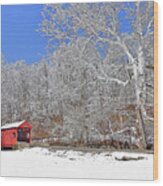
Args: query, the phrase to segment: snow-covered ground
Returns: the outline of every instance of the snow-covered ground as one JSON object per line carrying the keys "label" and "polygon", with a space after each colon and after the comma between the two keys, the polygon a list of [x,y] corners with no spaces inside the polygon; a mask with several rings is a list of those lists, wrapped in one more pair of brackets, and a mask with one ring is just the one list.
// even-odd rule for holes
{"label": "snow-covered ground", "polygon": [[[88,178],[111,179],[128,179],[149,180],[153,180],[153,154],[148,154],[120,152],[116,152],[108,153],[110,152],[96,153],[85,153],[81,151],[63,150],[58,150],[54,152],[50,152],[48,149],[42,148],[32,148],[28,149],[13,151],[1,151],[1,176],[12,176],[35,177],[45,177],[68,178]],[[132,157],[144,157],[144,160],[120,161],[116,160],[116,158],[122,158],[123,156]]]}

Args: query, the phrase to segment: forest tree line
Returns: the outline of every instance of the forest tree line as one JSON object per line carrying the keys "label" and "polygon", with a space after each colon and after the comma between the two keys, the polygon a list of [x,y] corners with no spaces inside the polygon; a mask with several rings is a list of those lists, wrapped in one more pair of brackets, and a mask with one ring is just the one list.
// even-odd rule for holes
{"label": "forest tree line", "polygon": [[[153,80],[154,71],[153,62],[153,2],[145,2],[142,9],[142,4],[140,2],[130,5],[118,3],[71,4],[64,7],[61,5],[46,5],[42,12],[42,19],[39,32],[47,38],[48,42],[48,55],[41,60],[32,64],[29,64],[22,60],[17,61],[14,63],[8,63],[2,58],[1,72],[2,100],[1,106],[2,110],[1,125],[25,119],[29,121],[34,127],[33,134],[33,138],[38,139],[51,139],[54,145],[56,140],[60,144],[68,145],[72,144],[90,146],[115,146],[115,148],[137,148],[144,149],[153,147],[153,89],[154,85]],[[120,21],[117,16],[122,10],[128,15],[133,18],[131,21],[133,29],[128,32],[120,32]],[[57,49],[53,42],[59,39],[59,45]]]}

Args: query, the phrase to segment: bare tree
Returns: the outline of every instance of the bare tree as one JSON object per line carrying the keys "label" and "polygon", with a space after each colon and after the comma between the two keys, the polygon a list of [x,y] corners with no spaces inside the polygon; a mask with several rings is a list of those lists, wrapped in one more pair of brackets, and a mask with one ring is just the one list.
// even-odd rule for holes
{"label": "bare tree", "polygon": [[[142,135],[143,139],[144,147],[146,147],[145,122],[148,119],[153,119],[148,116],[145,108],[146,98],[146,83],[145,74],[146,66],[153,61],[153,54],[146,56],[147,52],[152,50],[150,43],[152,44],[153,40],[152,38],[153,30],[153,2],[135,2],[131,3],[104,3],[70,4],[65,9],[60,5],[46,5],[42,14],[43,18],[41,25],[41,29],[42,33],[46,35],[49,39],[49,43],[53,42],[54,39],[60,39],[62,44],[66,38],[72,40],[76,40],[78,32],[83,29],[83,32],[85,32],[85,37],[91,39],[95,42],[101,41],[109,44],[109,48],[108,57],[103,61],[105,61],[113,57],[112,53],[119,52],[118,57],[116,54],[117,60],[123,59],[121,57],[127,58],[127,65],[125,65],[126,71],[131,71],[133,75],[129,74],[129,78],[124,81],[115,77],[109,77],[108,72],[103,64],[100,65],[98,71],[99,77],[108,81],[112,81],[125,86],[133,79],[134,81],[136,97],[137,113],[140,126],[140,131],[142,131]],[[130,24],[132,27],[130,31],[125,33],[120,31],[120,27],[121,23],[119,17],[121,13],[125,16],[129,17]],[[56,25],[62,23],[63,27],[59,27]],[[89,63],[93,68],[95,67]]]}

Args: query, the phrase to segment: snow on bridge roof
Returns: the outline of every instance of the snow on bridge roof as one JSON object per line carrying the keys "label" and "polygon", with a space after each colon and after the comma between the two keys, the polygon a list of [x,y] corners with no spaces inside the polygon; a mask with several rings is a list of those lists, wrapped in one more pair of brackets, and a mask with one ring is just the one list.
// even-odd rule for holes
{"label": "snow on bridge roof", "polygon": [[1,129],[4,129],[15,128],[19,127],[21,124],[25,122],[25,120],[22,121],[11,123],[6,124],[2,126],[1,125]]}

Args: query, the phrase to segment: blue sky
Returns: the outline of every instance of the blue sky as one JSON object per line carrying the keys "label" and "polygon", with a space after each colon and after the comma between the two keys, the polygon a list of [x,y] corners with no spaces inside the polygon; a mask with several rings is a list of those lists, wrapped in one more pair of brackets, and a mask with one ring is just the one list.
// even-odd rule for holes
{"label": "blue sky", "polygon": [[[26,61],[26,63],[30,64],[38,61],[43,58],[46,54],[46,49],[47,43],[46,39],[37,32],[35,31],[39,28],[39,24],[42,18],[41,15],[41,11],[44,5],[3,5],[1,10],[2,14],[2,53],[6,61],[11,63],[22,59]],[[118,15],[120,23],[120,32],[131,32],[132,28],[129,20],[126,16],[125,12],[122,10]],[[107,43],[97,42],[96,46],[99,53],[102,58],[105,58],[109,46]],[[84,29],[80,28],[77,33],[78,37],[85,37],[86,33],[85,33]],[[60,42],[57,38],[53,43],[55,50],[59,46]],[[61,4],[61,8],[65,9],[69,8],[72,4]],[[61,22],[62,24],[56,27],[62,29],[68,28]],[[71,41],[66,38],[65,43],[67,44]],[[102,38],[104,33],[99,33]],[[71,26],[70,24],[66,26]],[[63,31],[66,32],[66,30]]]}
{"label": "blue sky", "polygon": [[41,12],[43,6],[41,5],[18,5],[14,6],[10,5],[4,5],[1,10],[2,18],[2,53],[7,61],[10,62],[14,62],[17,60],[22,59],[26,61],[28,63],[32,63],[41,59],[46,53],[45,46],[46,48],[46,40],[38,33],[35,31],[39,28],[38,24],[39,24],[41,20],[41,16],[40,12]]}

